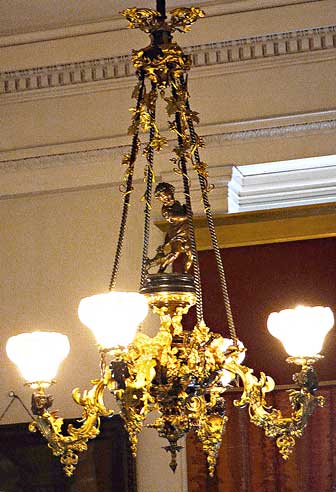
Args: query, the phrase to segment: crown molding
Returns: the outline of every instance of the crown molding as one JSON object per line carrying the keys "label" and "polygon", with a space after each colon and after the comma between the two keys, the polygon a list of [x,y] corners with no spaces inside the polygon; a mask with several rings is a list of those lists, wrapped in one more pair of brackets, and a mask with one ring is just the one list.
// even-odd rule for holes
{"label": "crown molding", "polygon": [[206,143],[214,145],[220,145],[225,142],[231,141],[239,141],[260,138],[270,138],[286,136],[290,136],[302,134],[325,131],[326,130],[336,130],[336,119],[296,124],[291,124],[284,126],[278,126],[266,128],[258,128],[250,130],[245,130],[214,135],[206,137]]}
{"label": "crown molding", "polygon": [[[125,21],[118,13],[100,21],[96,22],[91,22],[63,27],[48,28],[48,26],[40,30],[36,31],[6,34],[0,35],[0,47],[6,47],[62,39],[71,38],[94,34],[99,34],[114,31],[121,31],[127,29]],[[197,2],[197,6],[205,10],[207,17],[214,17],[218,16],[259,10],[273,8],[312,3],[316,2],[321,0],[225,0],[215,0],[206,2],[203,1]],[[194,5],[195,1],[185,1],[183,5],[187,7]]]}
{"label": "crown molding", "polygon": [[[193,77],[223,75],[233,71],[263,69],[282,64],[296,64],[307,63],[336,58],[336,25],[278,33],[226,41],[215,43],[188,47],[184,50],[192,56],[194,66]],[[134,72],[131,57],[126,55],[94,60],[14,71],[0,73],[0,104],[44,98],[57,97],[72,94],[116,89],[133,84]]]}
{"label": "crown molding", "polygon": [[[59,147],[34,149],[35,155],[31,157],[20,158],[22,150],[13,151],[9,154],[0,156],[0,175],[1,179],[0,198],[9,198],[15,196],[40,193],[47,193],[93,187],[117,186],[121,182],[123,169],[118,164],[121,160],[121,156],[130,149],[128,145],[117,145],[117,139],[85,142],[87,150],[78,150],[83,147],[83,142],[68,144]],[[219,147],[228,142],[236,142],[240,144],[248,143],[250,139],[276,138],[297,136],[306,137],[310,134],[336,130],[336,110],[331,111],[300,115],[290,115],[266,119],[231,123],[220,125],[206,126],[200,129],[199,133],[205,135],[205,142],[208,149]],[[216,163],[211,165],[209,171],[211,183],[215,184],[215,189],[211,195],[211,201],[216,211],[224,212],[227,207],[227,192],[228,182],[231,176],[231,164]],[[173,183],[178,187],[178,177],[171,171],[167,157],[173,146],[173,141],[170,141],[168,147],[158,154],[156,175]],[[139,164],[135,179],[142,181],[143,166]],[[195,208],[196,212],[201,211],[201,201],[196,199]],[[190,180],[192,188],[197,189],[197,177]],[[300,123],[304,119],[307,123]],[[23,155],[27,155],[26,148]],[[126,143],[126,138],[121,140]]]}
{"label": "crown molding", "polygon": [[[204,137],[207,148],[219,147],[228,142],[242,143],[254,139],[265,139],[298,136],[306,136],[310,134],[336,130],[336,108],[331,110],[296,114],[287,114],[250,120],[241,120],[224,123],[198,126],[198,133]],[[0,154],[0,172],[6,172],[17,171],[21,169],[42,169],[63,166],[68,164],[84,165],[93,164],[107,160],[112,161],[120,159],[123,154],[129,151],[129,139],[127,135],[119,135],[110,138],[73,142],[66,142],[62,144],[28,148],[19,148],[12,150],[3,150]],[[157,155],[164,158],[172,151],[174,144],[170,132],[166,131],[162,133],[168,140],[168,145]]]}

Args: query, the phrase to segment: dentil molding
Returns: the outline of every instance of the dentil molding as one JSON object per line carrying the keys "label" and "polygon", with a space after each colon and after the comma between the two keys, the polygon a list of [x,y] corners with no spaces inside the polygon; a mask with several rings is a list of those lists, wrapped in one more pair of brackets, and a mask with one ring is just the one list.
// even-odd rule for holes
{"label": "dentil molding", "polygon": [[[248,70],[267,67],[271,65],[282,63],[303,63],[320,60],[326,58],[336,58],[336,25],[331,26],[271,34],[188,47],[184,50],[192,55],[193,63],[196,69],[193,73],[195,77],[204,75],[209,76],[209,71],[224,67],[226,73],[237,70]],[[111,83],[116,84],[116,88],[122,84],[132,82],[128,79],[134,76],[134,71],[130,55],[99,59],[53,66],[39,67],[23,70],[0,73],[0,103],[7,103],[13,100],[41,97],[52,97],[58,95],[62,96],[70,91],[87,90],[97,91],[101,85],[107,89]],[[207,66],[209,70],[203,72]]]}

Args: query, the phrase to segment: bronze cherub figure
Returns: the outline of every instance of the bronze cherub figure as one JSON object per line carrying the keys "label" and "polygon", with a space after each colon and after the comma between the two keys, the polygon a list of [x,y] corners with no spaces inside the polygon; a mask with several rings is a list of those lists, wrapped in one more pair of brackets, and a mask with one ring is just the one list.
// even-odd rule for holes
{"label": "bronze cherub figure", "polygon": [[161,212],[163,217],[169,224],[168,230],[164,239],[164,243],[157,248],[157,254],[152,258],[147,260],[147,271],[154,266],[159,266],[158,273],[163,273],[169,265],[172,265],[181,255],[183,263],[183,273],[187,273],[191,267],[193,261],[189,235],[188,218],[185,205],[174,198],[175,187],[169,183],[161,182],[156,186],[155,193],[155,197],[163,203]]}

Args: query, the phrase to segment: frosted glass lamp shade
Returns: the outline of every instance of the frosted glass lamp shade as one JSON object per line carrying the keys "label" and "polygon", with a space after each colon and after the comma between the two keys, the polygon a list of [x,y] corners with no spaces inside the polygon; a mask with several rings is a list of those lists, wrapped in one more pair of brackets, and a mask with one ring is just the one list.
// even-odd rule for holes
{"label": "frosted glass lamp shade", "polygon": [[[235,376],[236,375],[227,370],[224,370],[221,379],[221,383],[223,386],[227,386],[234,378]],[[229,347],[230,346],[234,345],[234,343],[232,339],[224,338],[224,339],[222,347],[223,352],[225,352]],[[240,364],[244,361],[245,357],[245,351],[241,351],[243,352],[240,352],[238,357],[236,360],[238,364]],[[243,350],[244,346],[243,343],[240,341],[238,341],[238,347]],[[232,361],[232,357],[228,357],[226,360],[228,363]]]}
{"label": "frosted glass lamp shade", "polygon": [[302,306],[298,306],[294,309],[286,309],[279,312],[274,312],[269,315],[267,324],[269,332],[283,343],[285,349],[290,356],[297,357],[312,357],[318,355],[322,348],[325,336],[334,325],[334,317],[330,308],[319,306],[314,307]]}
{"label": "frosted glass lamp shade", "polygon": [[24,379],[29,383],[51,383],[55,377],[60,364],[68,355],[70,348],[68,337],[59,333],[53,332],[33,332],[31,333],[23,333],[8,339],[6,347],[7,355],[18,367],[22,374]]}
{"label": "frosted glass lamp shade", "polygon": [[100,294],[85,298],[80,301],[78,312],[79,318],[84,325],[91,329],[100,347],[106,349],[112,349],[118,347],[126,347],[131,343],[135,336],[138,325],[143,321],[148,312],[148,304],[146,298],[141,294],[134,292],[114,292]]}

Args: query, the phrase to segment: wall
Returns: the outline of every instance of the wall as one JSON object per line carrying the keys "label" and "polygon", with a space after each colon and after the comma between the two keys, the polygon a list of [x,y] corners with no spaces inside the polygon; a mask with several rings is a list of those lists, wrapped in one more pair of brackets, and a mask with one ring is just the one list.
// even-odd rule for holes
{"label": "wall", "polygon": [[[238,336],[248,348],[245,363],[254,368],[257,375],[262,371],[274,378],[277,384],[290,384],[293,367],[286,362],[287,355],[280,341],[270,335],[267,329],[267,318],[271,312],[294,307],[299,304],[331,306],[332,312],[336,313],[336,296],[333,288],[334,280],[334,260],[336,252],[336,238],[327,238],[313,240],[286,242],[279,244],[267,244],[225,249],[220,250],[226,272],[234,318]],[[221,296],[214,255],[212,251],[201,251],[200,256],[205,308],[205,318],[212,331],[228,334],[225,312]],[[325,357],[317,366],[320,381],[336,381],[336,372],[333,357],[336,341],[336,330],[332,330],[327,336],[323,351]]]}

